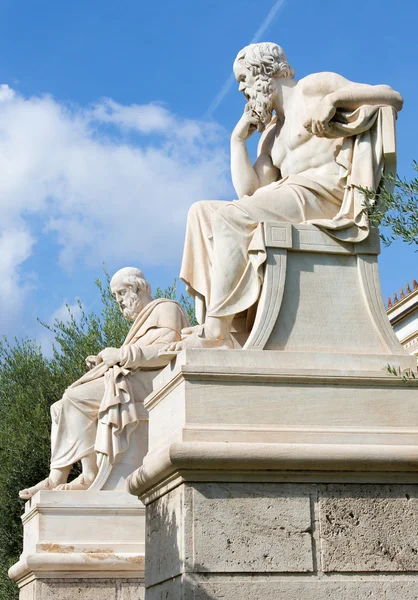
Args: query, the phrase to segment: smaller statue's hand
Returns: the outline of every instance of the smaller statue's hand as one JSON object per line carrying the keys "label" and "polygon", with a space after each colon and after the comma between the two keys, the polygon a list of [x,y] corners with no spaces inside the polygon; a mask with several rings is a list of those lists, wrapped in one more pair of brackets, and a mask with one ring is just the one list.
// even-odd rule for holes
{"label": "smaller statue's hand", "polygon": [[100,363],[101,361],[98,356],[93,355],[89,355],[85,360],[85,363],[88,369],[90,370],[92,369]]}
{"label": "smaller statue's hand", "polygon": [[312,119],[304,123],[304,127],[308,130],[309,133],[318,137],[326,137],[326,133],[331,129],[329,124],[336,112],[336,108],[332,102],[328,101],[326,97],[318,104],[315,110]]}
{"label": "smaller statue's hand", "polygon": [[98,356],[106,365],[110,367],[115,365],[119,363],[121,359],[121,354],[120,349],[114,348],[106,348],[100,352]]}
{"label": "smaller statue's hand", "polygon": [[260,127],[264,127],[260,120],[247,104],[245,108],[244,112],[234,129],[231,137],[242,141],[246,141],[256,130],[260,130]]}

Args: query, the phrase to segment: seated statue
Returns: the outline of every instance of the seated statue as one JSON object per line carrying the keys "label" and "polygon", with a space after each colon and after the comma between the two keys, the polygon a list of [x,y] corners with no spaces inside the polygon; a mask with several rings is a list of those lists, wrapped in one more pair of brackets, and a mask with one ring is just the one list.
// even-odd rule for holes
{"label": "seated statue", "polygon": [[[180,331],[190,323],[179,303],[163,298],[152,300],[150,286],[139,269],[128,267],[120,270],[111,278],[110,287],[122,312],[133,324],[121,348],[106,348],[96,356],[90,356],[86,360],[90,370],[66,390],[61,400],[51,406],[52,427],[51,436],[51,463],[49,476],[35,486],[22,490],[18,495],[23,499],[29,499],[40,490],[87,490],[97,475],[99,458],[107,457],[112,465],[116,456],[127,449],[130,435],[137,425],[140,418],[138,404],[149,392],[149,371],[164,368],[170,359],[160,357],[158,352],[166,350],[169,345],[180,340]],[[72,466],[79,461],[82,465],[82,473],[70,483],[66,483]]]}
{"label": "seated statue", "polygon": [[[359,186],[377,189],[382,173],[384,126],[382,122],[382,107],[392,107],[394,116],[402,107],[403,101],[400,94],[387,85],[370,85],[354,83],[335,73],[316,73],[297,81],[282,49],[274,43],[250,44],[239,52],[234,64],[234,74],[247,101],[244,111],[231,136],[231,173],[238,200],[232,202],[218,201],[205,201],[194,204],[189,211],[183,260],[180,277],[195,300],[197,321],[201,325],[182,332],[182,341],[171,346],[171,350],[180,350],[185,347],[234,348],[230,327],[235,316],[248,310],[257,303],[263,281],[263,270],[266,252],[262,222],[313,223],[342,241],[359,242],[367,238],[369,227]],[[263,131],[254,165],[250,161],[246,141],[256,130]]]}

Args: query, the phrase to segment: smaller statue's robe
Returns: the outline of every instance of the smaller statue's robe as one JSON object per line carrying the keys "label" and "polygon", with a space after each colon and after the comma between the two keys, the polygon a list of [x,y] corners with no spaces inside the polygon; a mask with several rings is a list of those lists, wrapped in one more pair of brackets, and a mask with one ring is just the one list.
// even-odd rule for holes
{"label": "smaller statue's robe", "polygon": [[51,468],[62,468],[71,465],[95,451],[106,456],[112,465],[116,456],[127,449],[130,435],[137,425],[139,420],[144,418],[142,402],[152,388],[152,380],[155,376],[155,370],[163,368],[169,362],[159,356],[159,352],[165,349],[172,343],[180,340],[181,329],[189,325],[188,319],[179,304],[167,299],[157,299],[148,304],[136,318],[121,348],[122,358],[120,364],[110,367],[100,363],[68,388],[62,399],[51,406],[52,427],[51,434]]}

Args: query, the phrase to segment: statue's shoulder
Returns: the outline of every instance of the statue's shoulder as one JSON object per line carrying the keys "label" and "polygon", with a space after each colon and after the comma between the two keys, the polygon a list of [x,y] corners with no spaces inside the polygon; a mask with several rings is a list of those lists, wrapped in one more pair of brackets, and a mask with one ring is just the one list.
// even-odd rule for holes
{"label": "statue's shoulder", "polygon": [[184,311],[180,304],[176,301],[170,299],[160,298],[153,301],[152,312],[152,316],[155,320],[156,316],[160,321],[161,319],[165,322],[175,321],[180,318],[184,317]]}
{"label": "statue's shoulder", "polygon": [[337,90],[352,85],[350,81],[344,77],[336,73],[330,72],[320,72],[318,73],[311,74],[299,80],[298,85],[299,90],[306,96],[324,96]]}

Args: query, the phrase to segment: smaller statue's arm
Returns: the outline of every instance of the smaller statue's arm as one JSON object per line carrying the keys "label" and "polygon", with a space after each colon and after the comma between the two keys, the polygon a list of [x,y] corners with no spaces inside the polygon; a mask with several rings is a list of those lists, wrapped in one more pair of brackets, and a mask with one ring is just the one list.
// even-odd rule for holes
{"label": "smaller statue's arm", "polygon": [[159,352],[166,350],[173,342],[179,341],[180,337],[179,333],[169,328],[159,328],[156,330],[150,330],[158,333],[151,344],[144,344],[145,339],[138,342],[138,344],[128,344],[120,348],[121,354],[120,366],[130,370],[135,370],[139,368],[151,369],[156,368],[162,368],[168,364],[169,359],[159,357]]}
{"label": "smaller statue's arm", "polygon": [[403,103],[403,99],[400,93],[396,91],[388,85],[376,85],[358,84],[354,83],[350,85],[336,90],[327,95],[324,100],[332,104],[335,108],[356,109],[363,105],[387,105],[392,106],[398,111],[402,110]]}

